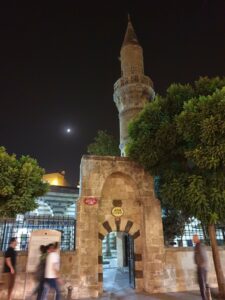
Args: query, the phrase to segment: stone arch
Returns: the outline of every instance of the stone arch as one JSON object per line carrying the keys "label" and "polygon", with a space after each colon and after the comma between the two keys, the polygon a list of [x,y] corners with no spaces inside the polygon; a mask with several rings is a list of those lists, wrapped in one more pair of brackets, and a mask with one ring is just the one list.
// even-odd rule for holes
{"label": "stone arch", "polygon": [[140,225],[139,225],[131,220],[126,218],[116,218],[112,216],[110,217],[99,225],[98,238],[101,240],[103,240],[105,236],[109,233],[114,231],[117,232],[125,232],[133,236],[134,239],[140,237]]}
{"label": "stone arch", "polygon": [[[118,171],[114,171],[105,178],[101,188],[99,206],[99,215],[103,212],[105,205],[113,207],[112,200],[119,199],[123,201],[122,205],[125,209],[125,215],[129,215],[133,220],[135,222],[140,224],[141,220],[137,220],[133,218],[134,212],[134,208],[138,212],[142,203],[141,196],[141,191],[136,182],[132,176],[134,174],[129,174],[125,172]],[[111,214],[107,214],[103,213],[105,219],[111,216]]]}
{"label": "stone arch", "polygon": [[[117,170],[119,171],[114,171],[109,174],[107,174],[106,178],[104,180],[103,184],[101,188],[101,197],[104,192],[105,186],[106,186],[108,182],[112,180],[112,178],[117,177],[124,178],[126,182],[127,183],[133,186],[134,189],[138,196],[139,198],[140,196],[140,192],[141,192],[138,187],[137,183],[134,179],[132,175],[134,174],[124,171]],[[128,169],[127,171],[129,171]]]}
{"label": "stone arch", "polygon": [[[143,221],[141,217],[142,213],[140,193],[138,186],[134,179],[132,177],[133,174],[128,174],[127,172],[115,171],[106,177],[101,190],[101,194],[99,206],[99,218],[103,221],[98,223],[98,236],[99,240],[98,245],[98,275],[99,289],[102,290],[103,275],[102,260],[102,241],[107,234],[113,231],[125,232],[132,236],[134,240],[135,277],[137,291],[143,289],[143,265],[142,261],[143,253],[143,242],[142,223]],[[113,199],[115,198],[121,200],[121,205],[124,210],[124,214],[121,218],[116,218],[111,214],[111,210],[109,210],[110,204],[113,208]]]}
{"label": "stone arch", "polygon": [[[114,171],[106,177],[102,186],[100,199],[99,203],[98,214],[99,223],[98,221],[98,278],[99,290],[102,291],[103,277],[102,254],[102,242],[105,236],[111,232],[124,232],[132,236],[134,240],[134,251],[135,273],[136,290],[143,290],[143,265],[142,261],[143,253],[143,234],[142,230],[143,226],[142,223],[143,221],[141,217],[142,213],[140,192],[137,184],[132,177],[132,174],[127,174],[126,172]],[[124,211],[124,215],[119,218],[115,218],[111,213],[111,209],[113,208],[115,199],[120,201],[120,204]]]}
{"label": "stone arch", "polygon": [[112,216],[106,220],[99,225],[98,238],[98,282],[100,292],[103,288],[103,271],[102,260],[103,262],[102,255],[102,242],[105,237],[111,232],[124,232],[132,236],[134,240],[134,252],[135,272],[136,290],[142,290],[143,286],[143,263],[142,261],[143,253],[141,237],[141,230],[140,225],[134,222],[130,219],[125,218],[121,219],[115,218]]}

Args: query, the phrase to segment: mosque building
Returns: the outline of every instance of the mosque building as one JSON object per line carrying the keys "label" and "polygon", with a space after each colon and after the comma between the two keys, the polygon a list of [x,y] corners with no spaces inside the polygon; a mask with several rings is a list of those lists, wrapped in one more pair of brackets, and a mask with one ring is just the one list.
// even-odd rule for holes
{"label": "mosque building", "polygon": [[39,207],[34,211],[29,213],[29,215],[42,216],[40,215],[51,216],[72,217],[76,220],[76,202],[79,196],[79,190],[77,187],[73,187],[69,186],[65,178],[65,172],[63,171],[59,173],[48,173],[43,176],[43,180],[50,184],[50,188],[49,192],[45,195],[38,198],[37,200]]}

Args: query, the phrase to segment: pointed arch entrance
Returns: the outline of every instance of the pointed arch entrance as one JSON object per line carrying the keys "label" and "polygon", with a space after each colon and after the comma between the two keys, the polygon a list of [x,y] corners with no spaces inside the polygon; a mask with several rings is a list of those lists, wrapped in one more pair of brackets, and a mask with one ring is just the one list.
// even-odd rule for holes
{"label": "pointed arch entrance", "polygon": [[103,241],[108,235],[113,232],[121,234],[122,243],[124,243],[124,262],[127,267],[128,275],[129,287],[141,289],[143,277],[142,248],[142,244],[140,236],[140,226],[131,220],[124,218],[121,223],[121,219],[115,218],[112,215],[108,220],[103,222],[99,227],[98,238],[99,238],[98,249],[98,278],[99,286],[100,290],[103,290],[103,286],[104,276],[103,271],[104,267],[103,264],[103,253],[102,249]]}
{"label": "pointed arch entrance", "polygon": [[[112,232],[121,233],[125,235],[123,238],[126,244],[127,252],[126,254],[128,262],[129,280],[130,286],[139,290],[143,288],[143,277],[142,254],[141,225],[142,219],[141,221],[142,209],[139,201],[140,195],[136,183],[129,174],[119,171],[114,171],[104,181],[101,192],[101,198],[99,201],[98,214],[99,220],[103,220],[99,225],[99,229],[98,236],[101,242],[100,241],[98,249],[99,263],[99,273],[98,278],[100,291],[103,291],[103,282],[104,278],[103,275],[102,242],[105,237]],[[121,214],[117,214],[119,210]]]}
{"label": "pointed arch entrance", "polygon": [[124,232],[115,232],[113,231],[106,235],[102,242],[102,260],[103,282],[103,291],[107,292],[111,292],[115,293],[122,290],[126,290],[131,288],[135,290],[135,275],[134,252],[134,241],[131,235]]}

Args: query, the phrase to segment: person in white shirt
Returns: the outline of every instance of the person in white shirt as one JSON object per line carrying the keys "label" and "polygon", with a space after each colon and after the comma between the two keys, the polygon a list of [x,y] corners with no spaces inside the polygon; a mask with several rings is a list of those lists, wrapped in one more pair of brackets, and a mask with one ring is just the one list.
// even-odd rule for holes
{"label": "person in white shirt", "polygon": [[46,259],[45,274],[45,287],[42,295],[42,299],[45,300],[47,299],[48,293],[49,288],[50,288],[54,289],[56,293],[56,297],[55,300],[59,300],[61,299],[60,292],[59,283],[60,285],[61,281],[59,277],[60,263],[60,257],[58,251],[59,245],[57,241],[56,243],[48,245],[48,254]]}

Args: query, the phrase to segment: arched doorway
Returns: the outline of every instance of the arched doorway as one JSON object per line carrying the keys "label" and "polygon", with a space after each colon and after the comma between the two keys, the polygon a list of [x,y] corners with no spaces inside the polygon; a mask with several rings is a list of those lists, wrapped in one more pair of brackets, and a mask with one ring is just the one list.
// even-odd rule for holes
{"label": "arched doorway", "polygon": [[[77,239],[78,270],[80,279],[77,294],[80,298],[85,297],[96,297],[102,294],[103,290],[103,280],[104,274],[103,265],[102,242],[107,235],[112,232],[125,233],[133,239],[134,264],[135,268],[133,269],[135,282],[135,292],[145,290],[150,292],[154,292],[158,291],[159,284],[164,280],[162,275],[159,279],[159,274],[163,269],[163,264],[164,254],[162,228],[161,209],[159,201],[154,197],[153,180],[144,170],[137,165],[126,158],[87,156],[82,159],[81,168],[81,184],[80,197],[78,203],[77,226]],[[88,201],[91,199],[95,201]]]}
{"label": "arched doorway", "polygon": [[103,279],[103,290],[109,292],[115,292],[122,289],[131,288],[135,288],[135,274],[134,251],[134,241],[132,236],[125,232],[111,232],[106,235],[102,241],[102,257]]}
{"label": "arched doorway", "polygon": [[131,220],[124,218],[118,219],[111,216],[108,220],[102,223],[99,228],[99,262],[99,287],[100,291],[109,291],[113,292],[130,288],[141,290],[142,286],[143,275],[142,252],[142,240],[139,225]]}

